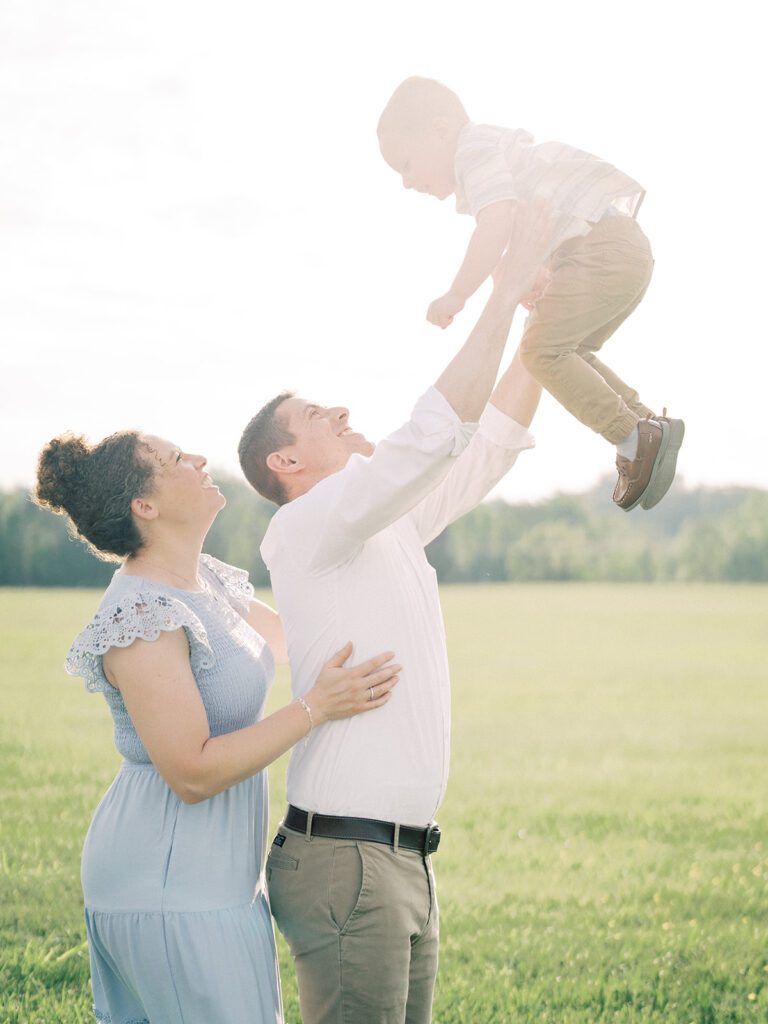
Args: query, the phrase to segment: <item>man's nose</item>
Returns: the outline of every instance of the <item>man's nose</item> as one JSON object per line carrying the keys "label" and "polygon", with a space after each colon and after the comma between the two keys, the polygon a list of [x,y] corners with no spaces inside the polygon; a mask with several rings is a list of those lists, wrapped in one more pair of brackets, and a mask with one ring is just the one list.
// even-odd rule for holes
{"label": "man's nose", "polygon": [[345,422],[349,416],[349,410],[345,407],[334,407],[329,410],[329,415],[334,421],[341,422]]}

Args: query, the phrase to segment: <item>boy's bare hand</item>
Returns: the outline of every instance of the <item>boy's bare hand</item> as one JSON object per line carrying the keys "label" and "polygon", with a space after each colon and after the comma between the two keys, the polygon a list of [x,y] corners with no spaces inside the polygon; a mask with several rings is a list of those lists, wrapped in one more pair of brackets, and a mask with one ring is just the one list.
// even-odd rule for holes
{"label": "boy's bare hand", "polygon": [[431,323],[443,329],[451,324],[455,315],[463,309],[465,303],[463,298],[450,290],[444,295],[433,301],[430,305],[427,312],[427,320]]}

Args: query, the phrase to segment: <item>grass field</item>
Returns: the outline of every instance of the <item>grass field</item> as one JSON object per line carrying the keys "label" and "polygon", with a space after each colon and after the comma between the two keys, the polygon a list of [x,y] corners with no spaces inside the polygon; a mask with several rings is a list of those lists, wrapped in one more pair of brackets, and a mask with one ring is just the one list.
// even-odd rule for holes
{"label": "grass field", "polygon": [[[441,900],[442,960],[434,1013],[435,1024],[653,1022],[704,1024],[768,1021],[768,587],[687,586],[508,585],[443,588],[454,686],[454,724],[451,784],[439,818],[445,837],[435,861]],[[62,655],[99,600],[93,591],[0,591],[0,785],[3,794],[0,851],[0,1018],[4,1024],[71,1024],[90,1021],[87,963],[79,886],[79,853],[88,820],[117,766],[106,704],[62,673]],[[299,1022],[292,969],[280,944],[287,1023]],[[272,768],[272,822],[280,820],[284,763]],[[286,679],[280,677],[271,702],[286,700]]]}

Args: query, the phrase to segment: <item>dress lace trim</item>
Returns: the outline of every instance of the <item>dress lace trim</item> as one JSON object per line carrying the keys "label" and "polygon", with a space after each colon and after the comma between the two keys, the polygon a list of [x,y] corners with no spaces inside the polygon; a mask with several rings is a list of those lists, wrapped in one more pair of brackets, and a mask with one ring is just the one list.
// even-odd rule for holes
{"label": "dress lace trim", "polygon": [[[93,1013],[96,1021],[100,1024],[113,1024],[113,1018],[110,1014],[101,1012],[94,1005],[93,1009]],[[122,1024],[150,1024],[149,1018],[145,1017],[141,1018],[131,1018],[122,1022]]]}
{"label": "dress lace trim", "polygon": [[251,601],[254,596],[254,586],[250,583],[247,571],[227,564],[208,554],[201,554],[200,561],[223,586],[228,597],[242,615],[247,616]]}
{"label": "dress lace trim", "polygon": [[181,601],[166,594],[147,592],[129,592],[122,598],[100,609],[92,620],[76,638],[65,659],[65,668],[68,674],[83,677],[88,690],[92,692],[112,689],[102,673],[101,658],[111,647],[127,647],[137,639],[156,640],[162,632],[185,628],[190,648],[190,660],[193,671],[211,668],[215,662],[205,629],[196,614]]}

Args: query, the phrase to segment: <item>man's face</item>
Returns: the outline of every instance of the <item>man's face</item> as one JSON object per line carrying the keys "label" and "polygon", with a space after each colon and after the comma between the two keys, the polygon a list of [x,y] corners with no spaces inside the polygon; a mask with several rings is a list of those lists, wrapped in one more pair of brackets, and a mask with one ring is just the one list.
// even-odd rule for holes
{"label": "man's face", "polygon": [[374,450],[374,445],[361,434],[353,431],[348,422],[349,412],[346,407],[324,407],[296,397],[291,397],[282,402],[276,411],[296,440],[281,450],[283,454],[300,462],[314,477],[323,478],[344,468],[350,456],[355,453],[370,456]]}
{"label": "man's face", "polygon": [[454,147],[436,131],[417,134],[407,134],[391,130],[381,134],[379,141],[383,158],[401,177],[405,188],[432,195],[442,201],[455,191],[454,166]]}

